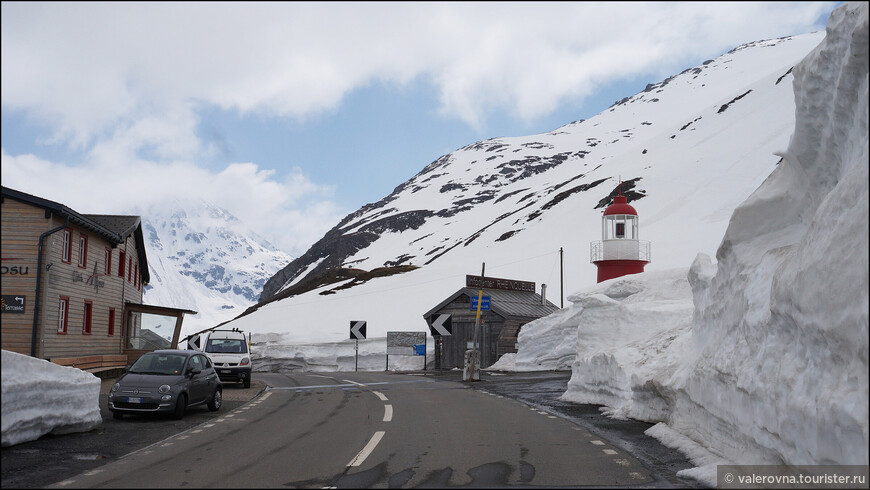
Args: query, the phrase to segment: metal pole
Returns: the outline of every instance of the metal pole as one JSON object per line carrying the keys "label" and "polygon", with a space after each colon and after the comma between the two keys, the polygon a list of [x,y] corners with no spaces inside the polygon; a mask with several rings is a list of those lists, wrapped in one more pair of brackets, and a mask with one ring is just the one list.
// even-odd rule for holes
{"label": "metal pole", "polygon": [[562,249],[562,247],[559,247],[559,308],[565,308],[565,291],[564,293],[565,285],[565,253]]}
{"label": "metal pole", "polygon": [[355,339],[355,372],[359,371],[358,370],[358,339]]}
{"label": "metal pole", "polygon": [[473,349],[472,360],[469,372],[469,380],[474,380],[474,371],[475,361],[479,362],[480,352],[478,347],[479,345],[479,331],[482,296],[485,277],[485,262],[482,263],[481,282],[481,286],[478,297],[476,317],[473,340]]}

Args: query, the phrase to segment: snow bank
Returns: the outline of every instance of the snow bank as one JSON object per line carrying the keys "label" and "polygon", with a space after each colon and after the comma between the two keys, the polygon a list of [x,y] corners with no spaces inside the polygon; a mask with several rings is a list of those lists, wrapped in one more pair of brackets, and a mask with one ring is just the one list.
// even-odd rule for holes
{"label": "snow bank", "polygon": [[851,2],[836,9],[829,18],[826,39],[795,68],[796,128],[779,168],[735,211],[717,254],[718,264],[715,276],[698,273],[692,283],[696,307],[691,354],[670,383],[680,393],[668,425],[737,464],[868,464],[868,216],[868,4]]}
{"label": "snow bank", "polygon": [[28,356],[3,350],[2,355],[2,420],[2,446],[9,446],[36,439],[47,434],[62,434],[92,430],[102,423],[99,406],[100,380],[96,376],[75,368],[62,366]]}
{"label": "snow bank", "polygon": [[717,254],[718,264],[700,253],[686,276],[695,310],[687,310],[685,286],[647,273],[610,280],[568,299],[577,304],[524,328],[527,340],[547,339],[538,346],[521,340],[514,369],[549,368],[563,363],[565,346],[555,338],[564,330],[576,329],[576,357],[565,400],[606,405],[612,415],[661,422],[648,432],[665,443],[684,449],[699,467],[683,473],[715,486],[716,464],[868,464],[868,216],[868,4],[851,2],[838,8],[830,17],[825,40],[795,68],[796,129],[781,164],[745,202],[736,208]]}
{"label": "snow bank", "polygon": [[[387,337],[360,340],[358,352],[353,340],[338,342],[328,342],[304,344],[290,341],[283,334],[259,334],[253,336],[252,347],[253,371],[258,372],[273,372],[286,373],[300,371],[325,372],[372,371],[384,371],[387,367],[386,347]],[[427,338],[426,356],[415,356],[393,355],[389,356],[389,370],[396,371],[422,370],[426,361],[428,369],[434,369],[434,348],[433,341]]]}
{"label": "snow bank", "polygon": [[692,326],[693,303],[691,290],[685,269],[631,275],[606,281],[590,291],[568,297],[579,311],[577,331],[577,355],[564,399],[581,403],[605,405],[609,414],[619,418],[634,418],[651,421],[666,421],[669,410],[663,388],[685,354]]}

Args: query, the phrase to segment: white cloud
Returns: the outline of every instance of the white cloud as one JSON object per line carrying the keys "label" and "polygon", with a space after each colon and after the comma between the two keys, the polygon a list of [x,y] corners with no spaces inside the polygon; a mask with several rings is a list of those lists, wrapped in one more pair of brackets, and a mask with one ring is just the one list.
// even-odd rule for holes
{"label": "white cloud", "polygon": [[[2,2],[2,108],[47,129],[55,146],[74,150],[82,159],[63,163],[3,152],[3,184],[65,203],[84,212],[117,212],[114,202],[148,203],[190,193],[224,207],[290,253],[300,254],[344,215],[333,202],[334,189],[313,183],[298,169],[280,176],[251,162],[212,171],[198,165],[220,150],[196,135],[201,122],[197,108],[215,106],[241,113],[301,119],[337,109],[348,92],[373,82],[404,84],[416,79],[427,80],[439,92],[441,114],[482,130],[493,114],[508,114],[527,123],[552,111],[567,100],[579,101],[619,78],[645,76],[653,82],[687,67],[701,56],[714,56],[743,42],[809,31],[820,14],[832,10],[832,2],[712,3],[485,2],[481,3],[252,3],[50,3]],[[43,175],[36,189],[32,176]]]}
{"label": "white cloud", "polygon": [[2,5],[2,96],[4,108],[23,108],[55,124],[56,137],[81,145],[126,121],[147,118],[172,119],[180,108],[190,112],[192,100],[229,108],[298,118],[335,107],[350,90],[375,80],[404,83],[420,75],[436,81],[441,94],[441,112],[476,126],[484,125],[487,115],[500,108],[522,119],[541,117],[567,98],[582,97],[616,77],[628,75],[667,75],[699,56],[719,54],[739,43],[808,31],[821,13],[831,10],[832,2],[672,3],[525,2],[521,3],[167,3],[159,5],[130,3],[68,3],[36,4],[11,2]]}
{"label": "white cloud", "polygon": [[202,199],[227,209],[252,229],[292,255],[300,255],[346,214],[332,201],[334,188],[314,184],[297,169],[285,178],[276,180],[273,171],[260,169],[254,163],[235,163],[216,173],[187,162],[159,163],[138,159],[127,160],[126,165],[116,165],[109,156],[113,151],[102,148],[100,154],[87,165],[73,166],[47,161],[31,155],[9,156],[4,149],[1,164],[3,185],[66,205],[80,213],[107,214],[121,214],[139,211],[160,203],[189,199]]}

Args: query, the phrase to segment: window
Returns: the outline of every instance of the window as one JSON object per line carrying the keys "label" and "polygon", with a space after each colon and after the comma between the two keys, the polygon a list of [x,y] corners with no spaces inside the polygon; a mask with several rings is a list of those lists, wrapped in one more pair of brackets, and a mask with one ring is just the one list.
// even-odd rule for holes
{"label": "window", "polygon": [[189,367],[192,368],[202,370],[203,366],[199,355],[193,355],[190,360]]}
{"label": "window", "polygon": [[127,280],[129,282],[131,281],[132,275],[133,264],[132,261],[132,257],[131,255],[128,259]]}
{"label": "window", "polygon": [[619,238],[624,238],[625,236],[625,223],[616,223],[616,237]]}
{"label": "window", "polygon": [[71,263],[71,255],[72,229],[63,229],[63,241],[62,258],[62,262],[67,263]]}
{"label": "window", "polygon": [[92,318],[92,302],[86,300],[84,303],[82,333],[85,334],[91,334]]}
{"label": "window", "polygon": [[68,314],[69,308],[69,297],[64,296],[60,296],[58,312],[58,333],[67,333]]}
{"label": "window", "polygon": [[113,337],[114,333],[115,313],[115,309],[110,307],[108,317],[108,335]]}
{"label": "window", "polygon": [[80,234],[79,245],[79,253],[78,266],[84,269],[87,265],[87,248],[88,238],[85,234]]}
{"label": "window", "polygon": [[119,253],[119,257],[118,276],[123,278],[125,274],[125,266],[126,262],[125,251],[121,250]]}
{"label": "window", "polygon": [[139,279],[138,268],[138,263],[136,263],[134,267],[134,286],[138,288]]}
{"label": "window", "polygon": [[104,274],[106,275],[110,275],[111,271],[111,257],[112,253],[110,248],[105,248],[105,256],[104,254],[105,267]]}

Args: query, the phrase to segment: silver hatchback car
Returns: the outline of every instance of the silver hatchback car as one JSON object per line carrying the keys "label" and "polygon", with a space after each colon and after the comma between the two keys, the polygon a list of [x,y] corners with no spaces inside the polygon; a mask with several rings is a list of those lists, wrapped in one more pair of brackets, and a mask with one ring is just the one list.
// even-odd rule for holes
{"label": "silver hatchback car", "polygon": [[185,350],[157,350],[143,355],[121,376],[111,389],[108,399],[108,408],[116,419],[122,418],[124,414],[136,414],[160,412],[170,413],[177,419],[182,419],[188,407],[206,404],[209,410],[214,411],[218,410],[222,403],[222,384],[210,360],[200,352]]}

